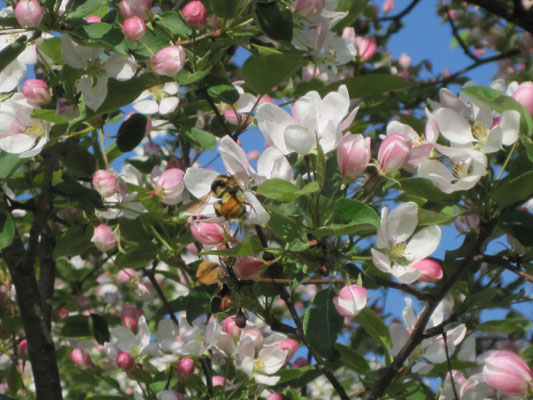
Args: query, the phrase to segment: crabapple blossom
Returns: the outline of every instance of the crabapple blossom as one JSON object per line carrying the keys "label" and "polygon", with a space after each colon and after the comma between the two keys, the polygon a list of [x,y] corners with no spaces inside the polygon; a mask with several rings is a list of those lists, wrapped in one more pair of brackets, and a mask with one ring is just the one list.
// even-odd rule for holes
{"label": "crabapple blossom", "polygon": [[224,226],[220,223],[213,223],[205,222],[201,220],[192,218],[189,220],[190,224],[190,229],[193,236],[201,243],[205,245],[213,245],[220,244],[226,242],[227,236]]}
{"label": "crabapple blossom", "polygon": [[135,307],[131,306],[127,306],[121,311],[120,316],[121,322],[123,326],[131,329],[134,333],[137,332],[138,320],[144,313],[143,311]]}
{"label": "crabapple blossom", "polygon": [[533,116],[533,82],[523,82],[516,88],[512,94],[512,97],[519,102],[524,105],[531,115]]}
{"label": "crabapple blossom", "polygon": [[15,8],[15,16],[19,24],[23,27],[37,27],[40,25],[44,12],[44,11],[38,0],[19,0]]}
{"label": "crabapple blossom", "polygon": [[205,7],[201,1],[197,0],[193,0],[186,4],[182,11],[184,19],[187,25],[201,28],[205,26],[207,19],[207,12]]}
{"label": "crabapple blossom", "polygon": [[124,18],[130,18],[128,17],[138,16],[144,19],[149,19],[151,13],[152,1],[150,0],[121,0],[119,4],[119,8],[121,13]]}
{"label": "crabapple blossom", "polygon": [[287,352],[287,361],[291,360],[295,354],[299,347],[299,343],[296,340],[289,338],[282,340],[276,344],[280,349],[288,351]]}
{"label": "crabapple blossom", "polygon": [[183,67],[185,63],[186,57],[185,51],[183,47],[179,45],[171,45],[173,46],[168,46],[158,51],[152,59],[152,68],[157,74],[171,77],[175,77]]}
{"label": "crabapple blossom", "polygon": [[521,357],[512,352],[504,350],[496,350],[490,352],[483,360],[484,364],[483,373],[483,378],[488,385],[507,395],[514,396],[524,396],[533,391],[533,374],[531,369]]}
{"label": "crabapple blossom", "polygon": [[261,272],[261,269],[266,265],[263,259],[256,258],[252,257],[237,257],[233,270],[237,278],[241,280],[252,280],[258,278]]}
{"label": "crabapple blossom", "polygon": [[70,355],[71,359],[76,366],[82,368],[89,367],[94,369],[94,365],[90,357],[84,350],[80,348],[77,348],[72,351]]}
{"label": "crabapple blossom", "polygon": [[227,379],[222,376],[221,376],[216,375],[212,377],[212,383],[213,387],[220,386],[230,386],[231,384]]}
{"label": "crabapple blossom", "polygon": [[184,172],[180,169],[174,167],[163,172],[160,176],[155,179],[155,188],[154,192],[159,198],[160,196],[162,202],[169,205],[175,205],[181,201],[185,187],[183,180]]}
{"label": "crabapple blossom", "polygon": [[234,340],[238,339],[241,333],[241,328],[236,324],[235,320],[236,316],[230,316],[226,318],[225,318],[222,324],[222,331],[233,337]]}
{"label": "crabapple blossom", "polygon": [[158,113],[162,115],[166,115],[171,113],[176,110],[180,102],[180,100],[178,96],[179,86],[176,82],[168,82],[161,86],[154,86],[147,90],[143,91],[133,103],[133,108],[137,111],[143,114],[153,115]]}
{"label": "crabapple blossom", "polygon": [[383,5],[383,10],[385,13],[389,13],[394,9],[395,5],[395,0],[385,0],[384,4]]}
{"label": "crabapple blossom", "polygon": [[125,371],[129,371],[133,369],[135,365],[135,361],[133,357],[129,353],[125,352],[119,352],[116,359],[116,363],[118,367]]}
{"label": "crabapple blossom", "polygon": [[[37,59],[36,44],[31,44],[26,46],[25,50],[20,53],[14,60],[3,68],[0,72],[0,93],[10,92],[16,88],[21,80],[26,77],[27,65],[33,65],[37,63]],[[3,34],[0,37],[0,50],[3,50],[12,45],[24,35],[24,32],[20,33],[10,33],[4,30]]]}
{"label": "crabapple blossom", "polygon": [[412,201],[400,205],[389,213],[388,208],[384,207],[381,214],[381,226],[378,230],[377,239],[377,249],[371,248],[374,265],[382,271],[391,274],[402,283],[410,283],[416,281],[420,276],[421,272],[413,267],[415,263],[426,258],[436,250],[440,242],[441,231],[439,226],[433,225],[414,233],[418,223],[418,205]]}
{"label": "crabapple blossom", "polygon": [[288,351],[282,349],[275,345],[264,346],[258,353],[256,358],[255,346],[252,340],[248,338],[244,338],[239,345],[239,357],[238,368],[252,378],[259,384],[269,385],[275,385],[279,380],[280,376],[271,376],[275,373],[285,364]]}
{"label": "crabapple blossom", "polygon": [[443,278],[443,272],[440,264],[433,260],[429,259],[423,259],[413,264],[412,267],[420,271],[420,275],[419,280],[426,282],[434,283]]}
{"label": "crabapple blossom", "polygon": [[141,39],[144,37],[146,30],[146,25],[143,19],[138,16],[132,16],[124,20],[122,30],[127,40],[132,41],[136,41]]}
{"label": "crabapple blossom", "polygon": [[91,240],[98,249],[103,252],[106,252],[112,249],[116,246],[117,242],[116,236],[108,225],[104,224],[99,224],[94,230],[93,236],[92,236]]}
{"label": "crabapple blossom", "polygon": [[108,170],[98,170],[93,174],[92,181],[93,186],[98,193],[103,197],[108,197],[113,195],[119,191],[119,184],[116,178],[113,173]]}
{"label": "crabapple blossom", "polygon": [[333,302],[336,310],[342,316],[351,318],[355,316],[366,307],[367,301],[367,290],[361,286],[353,284],[343,287],[340,291],[338,295],[333,298]]}
{"label": "crabapple blossom", "polygon": [[371,158],[371,141],[369,137],[365,138],[360,134],[352,134],[348,131],[343,137],[339,147],[337,147],[337,160],[339,169],[344,179],[354,180],[364,172]]}
{"label": "crabapple blossom", "polygon": [[47,84],[43,80],[37,79],[29,79],[24,82],[21,90],[23,94],[30,103],[34,105],[39,105],[44,103],[48,103],[51,99],[51,95]]}
{"label": "crabapple blossom", "polygon": [[241,336],[242,340],[246,337],[250,338],[254,343],[256,348],[256,351],[260,350],[264,343],[264,337],[263,333],[259,330],[255,328],[245,328]]}
{"label": "crabapple blossom", "polygon": [[319,15],[322,11],[325,5],[325,0],[297,0],[295,6],[295,11],[296,13],[306,17],[315,17]]}
{"label": "crabapple blossom", "polygon": [[356,50],[358,55],[362,60],[367,61],[371,59],[374,55],[377,49],[377,44],[376,40],[373,36],[365,37],[360,36],[356,36],[354,40]]}
{"label": "crabapple blossom", "polygon": [[400,132],[390,134],[381,142],[378,153],[378,161],[381,172],[389,172],[397,170],[407,165],[412,147],[412,141],[408,136]]}

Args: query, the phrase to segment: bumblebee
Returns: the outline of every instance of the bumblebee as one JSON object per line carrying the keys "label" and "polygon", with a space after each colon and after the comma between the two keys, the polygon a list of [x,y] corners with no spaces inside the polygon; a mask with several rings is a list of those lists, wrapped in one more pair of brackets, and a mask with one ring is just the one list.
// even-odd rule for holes
{"label": "bumblebee", "polygon": [[246,213],[244,194],[238,179],[236,177],[225,175],[219,175],[214,180],[211,186],[211,195],[219,199],[214,204],[215,212],[217,216],[221,216],[228,220],[241,218]]}

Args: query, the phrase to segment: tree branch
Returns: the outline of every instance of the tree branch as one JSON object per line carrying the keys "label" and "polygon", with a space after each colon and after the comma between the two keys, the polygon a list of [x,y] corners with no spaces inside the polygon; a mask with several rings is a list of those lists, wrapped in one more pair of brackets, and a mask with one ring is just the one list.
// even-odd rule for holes
{"label": "tree branch", "polygon": [[52,305],[51,301],[53,297],[55,277],[56,273],[56,264],[53,255],[53,249],[54,251],[56,241],[54,236],[47,233],[42,233],[39,263],[40,265],[38,286],[43,310],[43,314],[49,331],[51,328]]}
{"label": "tree branch", "polygon": [[414,0],[401,12],[393,16],[389,16],[378,18],[374,21],[378,22],[387,21],[391,21],[398,22],[414,8],[421,0]]}
{"label": "tree branch", "polygon": [[143,273],[146,275],[154,287],[157,293],[165,308],[169,314],[170,318],[175,324],[175,325],[179,327],[179,323],[170,304],[167,299],[155,277],[155,263],[151,271],[145,268],[142,268]]}
{"label": "tree branch", "polygon": [[479,59],[475,54],[473,54],[468,46],[463,40],[459,32],[455,23],[451,17],[449,8],[445,5],[445,10],[447,15],[447,19],[451,27],[453,35],[463,50],[464,53],[470,58],[474,61],[478,63]]}
{"label": "tree branch", "polygon": [[514,24],[531,33],[533,33],[533,13],[532,9],[526,10],[522,7],[516,7],[516,5],[509,5],[506,1],[488,0],[467,0],[467,3],[480,6],[482,8],[486,11],[506,20],[509,22]]}

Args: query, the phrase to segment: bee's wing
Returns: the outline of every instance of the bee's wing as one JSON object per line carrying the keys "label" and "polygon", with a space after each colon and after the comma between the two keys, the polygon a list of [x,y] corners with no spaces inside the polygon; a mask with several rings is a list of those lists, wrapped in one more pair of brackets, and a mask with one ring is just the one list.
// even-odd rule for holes
{"label": "bee's wing", "polygon": [[216,200],[208,193],[199,200],[195,201],[184,210],[183,215],[200,216],[211,216],[215,215],[215,210],[213,205]]}

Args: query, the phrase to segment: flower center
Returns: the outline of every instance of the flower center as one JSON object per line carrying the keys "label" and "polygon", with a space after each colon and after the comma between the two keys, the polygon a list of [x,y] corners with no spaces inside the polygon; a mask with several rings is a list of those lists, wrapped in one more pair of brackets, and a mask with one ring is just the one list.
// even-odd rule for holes
{"label": "flower center", "polygon": [[454,176],[458,179],[461,179],[466,177],[469,176],[471,164],[471,160],[464,160],[457,163],[454,163],[453,166],[452,172]]}
{"label": "flower center", "polygon": [[476,121],[472,128],[472,133],[475,138],[479,140],[482,140],[486,138],[487,134],[487,128],[482,124],[478,121],[477,123]]}
{"label": "flower center", "polygon": [[46,136],[46,130],[44,125],[42,121],[38,120],[32,120],[28,126],[26,127],[25,132],[28,135],[35,137],[42,137]]}
{"label": "flower center", "polygon": [[389,259],[394,263],[402,265],[406,265],[409,264],[409,261],[405,256],[406,243],[402,242],[403,243],[392,243],[392,244],[389,249]]}
{"label": "flower center", "polygon": [[264,367],[264,363],[262,359],[261,358],[257,358],[254,362],[254,366],[253,371],[255,373],[263,371]]}
{"label": "flower center", "polygon": [[164,96],[164,91],[163,89],[159,84],[148,89],[151,94],[153,99],[157,101],[160,101]]}

